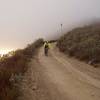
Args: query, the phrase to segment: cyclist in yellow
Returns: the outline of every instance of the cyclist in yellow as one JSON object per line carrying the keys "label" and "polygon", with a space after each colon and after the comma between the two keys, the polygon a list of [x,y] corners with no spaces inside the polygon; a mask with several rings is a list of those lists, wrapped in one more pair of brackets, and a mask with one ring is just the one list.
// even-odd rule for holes
{"label": "cyclist in yellow", "polygon": [[48,41],[47,40],[44,44],[44,52],[45,56],[48,56],[48,50],[50,49],[50,45]]}

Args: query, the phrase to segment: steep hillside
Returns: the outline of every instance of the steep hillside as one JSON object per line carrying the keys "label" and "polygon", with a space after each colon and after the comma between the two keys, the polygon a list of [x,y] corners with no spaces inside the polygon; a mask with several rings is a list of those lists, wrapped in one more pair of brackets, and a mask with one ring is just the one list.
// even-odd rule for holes
{"label": "steep hillside", "polygon": [[79,28],[74,29],[71,31],[62,36],[58,41],[57,46],[59,47],[60,51],[61,51],[70,56],[73,56],[81,60],[87,61],[88,62],[92,64],[100,62],[100,24],[94,24],[96,25],[92,25]]}

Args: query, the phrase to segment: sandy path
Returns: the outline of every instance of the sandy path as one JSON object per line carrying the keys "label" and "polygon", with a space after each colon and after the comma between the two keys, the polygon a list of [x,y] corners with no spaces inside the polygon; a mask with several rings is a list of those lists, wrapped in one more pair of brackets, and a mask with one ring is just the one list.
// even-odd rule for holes
{"label": "sandy path", "polygon": [[[41,48],[39,54],[37,58],[31,62],[30,67],[23,80],[23,81],[20,86],[21,91],[23,94],[24,95],[20,97],[19,100],[100,100],[100,69],[94,69],[93,67],[78,61],[73,59],[70,59],[62,54],[54,47],[50,50],[50,53],[48,57],[45,57],[43,52],[43,48]],[[23,86],[23,90],[22,88]]]}

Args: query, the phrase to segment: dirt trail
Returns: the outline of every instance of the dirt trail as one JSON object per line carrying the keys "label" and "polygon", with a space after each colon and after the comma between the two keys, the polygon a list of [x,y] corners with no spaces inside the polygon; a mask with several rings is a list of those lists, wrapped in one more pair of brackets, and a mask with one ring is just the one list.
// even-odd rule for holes
{"label": "dirt trail", "polygon": [[43,52],[43,48],[41,48],[39,53],[35,60],[32,60],[31,64],[29,69],[24,77],[23,81],[22,81],[20,86],[20,90],[23,94],[24,95],[20,96],[19,100],[100,100],[100,69],[96,69],[91,66],[88,65],[71,58],[66,57],[66,56],[59,52],[57,48],[56,49],[55,46],[50,50],[49,56],[47,57],[45,57]]}

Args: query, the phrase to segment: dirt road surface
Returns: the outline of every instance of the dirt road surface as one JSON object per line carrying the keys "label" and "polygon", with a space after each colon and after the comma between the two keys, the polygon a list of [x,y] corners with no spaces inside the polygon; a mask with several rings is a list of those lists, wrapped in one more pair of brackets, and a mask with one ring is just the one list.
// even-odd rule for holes
{"label": "dirt road surface", "polygon": [[95,68],[89,65],[84,63],[68,57],[61,53],[60,54],[59,50],[54,46],[53,45],[49,52],[49,56],[48,57],[44,56],[43,48],[42,47],[39,51],[38,57],[36,57],[31,61],[29,69],[26,73],[24,77],[22,82],[20,84],[20,92],[22,93],[20,97],[19,96],[19,100],[100,100],[100,68]]}

